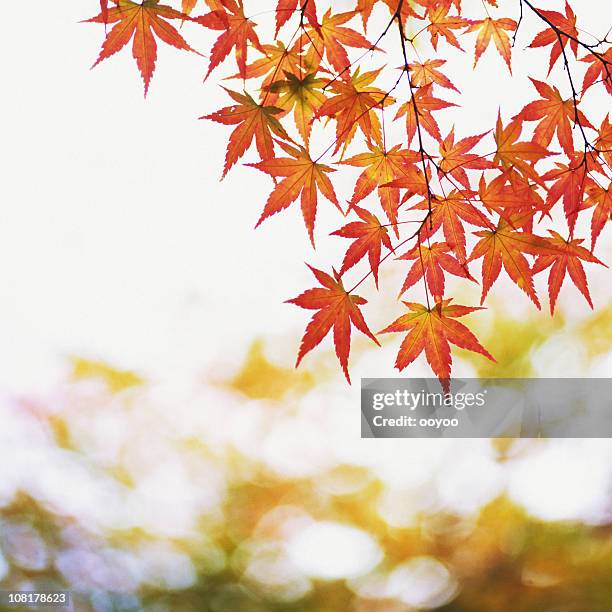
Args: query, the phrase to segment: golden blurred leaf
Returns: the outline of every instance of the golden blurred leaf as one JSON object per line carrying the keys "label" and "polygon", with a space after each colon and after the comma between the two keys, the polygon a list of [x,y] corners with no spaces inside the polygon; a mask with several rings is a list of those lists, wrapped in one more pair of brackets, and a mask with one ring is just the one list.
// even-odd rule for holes
{"label": "golden blurred leaf", "polygon": [[586,348],[589,358],[593,358],[610,352],[612,345],[612,305],[599,310],[582,323],[577,330],[581,340]]}
{"label": "golden blurred leaf", "polygon": [[544,343],[553,333],[563,327],[564,321],[560,315],[553,318],[543,314],[536,314],[525,319],[514,318],[496,309],[488,330],[478,330],[479,323],[475,321],[476,332],[485,346],[494,344],[497,363],[479,359],[477,355],[464,350],[460,351],[461,357],[471,363],[474,367],[478,377],[487,378],[528,378],[534,375],[532,356],[534,350]]}
{"label": "golden blurred leaf", "polygon": [[265,355],[263,341],[257,340],[251,345],[240,371],[226,384],[232,389],[241,393],[250,399],[266,399],[278,401],[291,391],[301,395],[310,390],[315,384],[314,378],[309,371],[298,371],[291,368],[284,368],[271,363]]}
{"label": "golden blurred leaf", "polygon": [[88,360],[83,358],[76,357],[72,359],[72,376],[75,380],[98,379],[103,381],[109,388],[114,393],[122,391],[129,388],[143,384],[144,380],[133,372],[125,370],[119,370],[101,361]]}

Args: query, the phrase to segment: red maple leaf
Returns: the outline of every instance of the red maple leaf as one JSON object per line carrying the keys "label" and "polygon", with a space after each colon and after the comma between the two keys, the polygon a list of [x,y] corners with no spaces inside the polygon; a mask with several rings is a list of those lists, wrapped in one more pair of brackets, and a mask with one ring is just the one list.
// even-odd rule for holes
{"label": "red maple leaf", "polygon": [[380,69],[361,74],[359,69],[346,81],[338,79],[333,82],[331,89],[336,95],[327,99],[320,107],[316,116],[319,118],[328,116],[336,119],[336,137],[334,153],[338,152],[341,147],[347,148],[359,127],[369,143],[382,144],[382,133],[380,121],[376,114],[376,109],[394,103],[393,99],[387,96],[385,92],[378,88],[371,86],[380,72]]}
{"label": "red maple leaf", "polygon": [[[203,0],[206,5],[208,6],[211,11],[220,10],[225,10],[226,0]],[[181,0],[185,6],[189,6],[192,10],[198,2],[198,0]]]}
{"label": "red maple leaf", "polygon": [[[387,6],[391,14],[395,16],[400,8],[401,19],[404,24],[409,16],[420,17],[411,6],[412,2],[410,2],[399,0],[382,0]],[[374,6],[380,0],[357,0],[355,12],[361,14],[364,31],[365,31]]]}
{"label": "red maple leaf", "polygon": [[604,84],[608,92],[612,95],[612,46],[603,53],[595,55],[593,52],[580,60],[591,64],[584,76],[582,94],[599,80]]}
{"label": "red maple leaf", "polygon": [[584,199],[585,191],[591,184],[589,172],[598,168],[599,164],[594,155],[576,151],[570,156],[568,164],[556,163],[556,168],[544,174],[542,178],[547,181],[554,181],[548,190],[545,206],[545,211],[549,211],[558,200],[562,199],[564,210],[570,233],[573,233],[579,212],[585,208]]}
{"label": "red maple leaf", "polygon": [[299,52],[291,52],[282,41],[277,40],[274,45],[270,44],[261,45],[265,56],[256,59],[251,64],[247,64],[244,76],[237,72],[225,78],[228,79],[245,79],[243,80],[258,78],[267,75],[266,79],[263,81],[262,90],[266,90],[269,86],[277,77],[281,70],[286,69],[293,70],[294,65],[298,70],[300,57]]}
{"label": "red maple leaf", "polygon": [[597,148],[603,155],[608,165],[612,166],[612,124],[608,114],[603,120],[601,125],[598,131],[598,135],[595,143]]}
{"label": "red maple leaf", "polygon": [[534,168],[536,162],[552,154],[543,146],[535,142],[517,141],[521,134],[522,128],[522,122],[516,119],[512,121],[504,128],[502,122],[499,112],[495,132],[495,141],[497,145],[497,150],[493,161],[494,165],[498,163],[504,168],[508,169],[514,167],[527,177],[542,185],[543,181]]}
{"label": "red maple leaf", "polygon": [[540,121],[534,131],[534,141],[544,147],[548,147],[555,132],[562,147],[568,156],[574,152],[574,143],[570,121],[575,122],[576,115],[582,127],[594,129],[583,113],[575,107],[573,98],[563,99],[557,87],[552,87],[546,83],[537,80],[530,77],[531,81],[543,99],[527,104],[513,119],[521,121]]}
{"label": "red maple leaf", "polygon": [[352,325],[379,345],[378,341],[369,329],[358,306],[368,303],[365,299],[359,296],[347,293],[339,276],[335,274],[335,279],[318,269],[308,266],[311,270],[322,287],[309,289],[297,297],[287,301],[306,309],[318,310],[311,319],[303,336],[296,364],[297,368],[304,356],[319,344],[326,336],[333,327],[333,334],[335,351],[347,380],[350,385],[350,378],[348,370],[348,362],[350,350],[351,327]]}
{"label": "red maple leaf", "polygon": [[532,183],[521,175],[514,168],[504,171],[487,184],[484,175],[480,176],[479,193],[480,200],[488,210],[495,212],[510,222],[511,216],[519,212],[526,212],[533,209],[544,210],[544,201]]}
{"label": "red maple leaf", "polygon": [[280,29],[296,12],[302,14],[315,29],[319,27],[316,14],[316,5],[315,0],[278,0],[276,12],[276,35],[278,35]]}
{"label": "red maple leaf", "polygon": [[415,87],[422,87],[434,83],[446,88],[451,89],[458,92],[459,91],[453,84],[448,77],[437,69],[445,64],[447,60],[437,59],[427,60],[422,63],[418,62],[411,63],[409,67],[411,77],[411,81]]}
{"label": "red maple leaf", "polygon": [[[418,4],[424,7],[428,10],[436,8],[444,8],[446,12],[450,11],[453,6],[459,14],[461,11],[461,0],[415,0]],[[424,16],[419,18],[424,19]]]}
{"label": "red maple leaf", "polygon": [[[435,196],[431,202],[431,215],[422,227],[419,240],[424,241],[432,237],[442,226],[445,241],[463,262],[466,258],[466,243],[464,223],[468,223],[475,226],[493,228],[492,222],[467,199],[473,194],[469,192],[459,192],[454,190],[445,196]],[[429,210],[429,200],[424,200],[412,207],[412,209]]]}
{"label": "red maple leaf", "polygon": [[362,220],[351,222],[331,234],[355,240],[346,252],[339,275],[343,274],[367,255],[376,286],[378,289],[378,270],[381,258],[381,249],[383,244],[389,251],[393,251],[387,228],[381,224],[378,218],[368,211],[354,204],[352,208]]}
{"label": "red maple leaf", "polygon": [[436,376],[441,380],[444,389],[448,392],[452,361],[450,343],[464,349],[479,353],[492,361],[496,361],[467,327],[454,319],[476,311],[482,308],[457,305],[450,305],[451,299],[438,302],[432,309],[421,304],[408,302],[403,302],[409,311],[379,333],[408,332],[400,346],[395,365],[398,370],[402,371],[424,351],[427,360]]}
{"label": "red maple leaf", "polygon": [[142,4],[135,3],[130,0],[118,0],[115,7],[108,9],[108,3],[101,3],[101,14],[85,21],[95,23],[116,24],[107,34],[99,55],[92,68],[122,49],[133,39],[132,52],[144,82],[145,97],[155,69],[157,50],[156,36],[165,43],[179,49],[198,53],[187,44],[179,32],[166,20],[170,19],[189,20],[188,16],[168,6],[159,4],[159,0],[143,0]]}
{"label": "red maple leaf", "polygon": [[545,17],[559,30],[565,34],[558,36],[556,31],[549,26],[537,35],[529,46],[533,48],[543,47],[552,45],[550,55],[549,70],[549,74],[557,60],[562,53],[562,44],[564,48],[569,41],[575,56],[577,54],[579,34],[576,25],[576,16],[569,4],[566,0],[565,7],[565,15],[556,11],[538,9],[538,12]]}
{"label": "red maple leaf", "polygon": [[539,310],[541,307],[533,283],[533,274],[524,252],[533,255],[550,254],[552,249],[546,239],[518,229],[533,213],[520,217],[513,217],[513,224],[504,219],[500,220],[496,229],[475,232],[481,239],[474,248],[468,262],[483,258],[482,271],[483,287],[481,299],[482,304],[489,290],[501,272],[502,264],[508,275],[529,297]]}
{"label": "red maple leaf", "polygon": [[585,202],[585,207],[596,206],[592,216],[591,227],[591,248],[593,249],[598,238],[605,225],[612,217],[612,187],[610,184],[606,190],[601,185],[593,184],[586,189],[588,196]]}
{"label": "red maple leaf", "polygon": [[108,23],[108,8],[109,0],[100,0],[100,14],[102,18],[103,23]]}
{"label": "red maple leaf", "polygon": [[583,261],[605,265],[589,251],[580,245],[584,241],[580,239],[565,239],[559,234],[552,230],[548,230],[552,237],[548,239],[551,245],[555,249],[553,253],[542,255],[538,257],[532,269],[533,274],[540,272],[551,266],[548,282],[551,315],[554,314],[555,304],[566,273],[568,273],[574,284],[584,296],[591,308],[593,307],[586,276],[582,263]]}
{"label": "red maple leaf", "polygon": [[494,167],[491,161],[487,160],[486,157],[469,152],[474,148],[487,133],[480,134],[462,139],[455,144],[454,127],[439,145],[439,149],[441,158],[438,164],[441,177],[444,173],[450,176],[460,183],[460,185],[469,190],[470,188],[469,180],[466,171],[468,169],[475,169],[482,170]]}
{"label": "red maple leaf", "polygon": [[282,71],[287,71],[293,74],[299,74],[304,70],[309,71],[312,67],[308,66],[297,47],[286,48],[282,41],[276,41],[276,45],[263,45],[262,48],[266,57],[259,58],[246,66],[246,71],[244,76],[237,72],[226,79],[232,79],[238,78],[242,80],[258,78],[265,76],[261,84],[261,90],[265,92],[267,98],[269,95],[269,89],[273,82],[277,80]]}
{"label": "red maple leaf", "polygon": [[367,25],[375,4],[379,0],[356,0],[355,12],[361,15],[364,32],[367,28]]}
{"label": "red maple leaf", "polygon": [[508,66],[510,73],[512,73],[511,62],[511,44],[509,36],[506,30],[516,30],[517,26],[517,22],[509,18],[495,19],[488,17],[483,20],[473,22],[465,33],[469,33],[480,30],[476,41],[474,67],[490,43],[491,39],[494,41],[498,51]]}
{"label": "red maple leaf", "polygon": [[[385,186],[395,179],[410,176],[414,171],[413,163],[419,158],[417,153],[402,149],[399,144],[387,151],[378,145],[368,145],[369,152],[359,154],[339,163],[366,168],[357,180],[349,206],[353,207],[360,202],[378,187],[378,195],[383,209],[398,236],[397,219],[398,209],[400,202],[400,188]],[[426,183],[422,181],[423,191]]]}
{"label": "red maple leaf", "polygon": [[417,131],[417,120],[415,110],[415,105],[418,110],[419,116],[419,126],[423,128],[438,141],[441,139],[439,127],[431,112],[458,105],[453,103],[437,98],[432,95],[432,89],[433,85],[429,84],[417,89],[414,95],[414,103],[411,99],[401,105],[396,114],[395,119],[406,116],[406,126],[408,137],[408,144],[410,144]]}
{"label": "red maple leaf", "polygon": [[439,36],[443,36],[449,44],[463,51],[453,31],[453,30],[462,29],[470,25],[471,21],[459,16],[449,16],[450,3],[442,3],[432,3],[427,10],[427,17],[430,23],[426,28],[430,34],[432,46],[436,51]]}
{"label": "red maple leaf", "polygon": [[247,69],[247,51],[249,43],[259,51],[265,54],[265,50],[262,46],[255,30],[255,23],[245,16],[242,0],[219,0],[223,8],[212,11],[193,20],[210,29],[221,31],[220,35],[211,50],[209,67],[205,78],[234,50],[240,76],[245,80]]}
{"label": "red maple leaf", "polygon": [[313,52],[320,60],[325,54],[329,63],[337,73],[344,74],[350,66],[350,62],[346,48],[360,48],[378,50],[363,35],[351,28],[343,26],[357,15],[356,11],[351,11],[332,15],[331,9],[325,13],[319,28],[309,27],[307,38],[311,45]]}
{"label": "red maple leaf", "polygon": [[340,207],[332,184],[327,174],[336,170],[312,160],[307,150],[303,147],[296,148],[284,143],[279,142],[280,146],[292,157],[275,158],[248,165],[256,168],[268,174],[273,178],[284,177],[274,188],[267,201],[256,227],[269,217],[287,208],[301,195],[301,209],[310,240],[314,247],[314,228],[317,209],[317,192],[319,191],[344,214]]}
{"label": "red maple leaf", "polygon": [[451,248],[447,243],[434,243],[430,246],[420,245],[414,247],[396,259],[401,260],[415,261],[407,275],[398,297],[425,276],[429,289],[436,300],[440,299],[444,296],[445,284],[445,272],[474,281],[465,263],[462,263],[450,254]]}
{"label": "red maple leaf", "polygon": [[211,114],[199,118],[210,120],[227,125],[238,125],[230,135],[223,172],[223,178],[230,169],[246,152],[254,139],[258,153],[263,160],[274,158],[274,144],[272,134],[290,141],[289,136],[276,117],[282,110],[276,107],[259,104],[248,94],[242,94],[223,88],[237,104],[223,108]]}

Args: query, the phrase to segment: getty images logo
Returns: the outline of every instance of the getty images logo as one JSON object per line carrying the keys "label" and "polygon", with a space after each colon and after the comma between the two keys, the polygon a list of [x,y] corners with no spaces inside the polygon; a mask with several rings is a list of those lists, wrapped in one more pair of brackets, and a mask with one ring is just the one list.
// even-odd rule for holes
{"label": "getty images logo", "polygon": [[485,405],[486,401],[486,390],[473,393],[463,393],[441,392],[435,393],[422,390],[417,392],[398,389],[392,392],[377,392],[372,395],[372,408],[378,411],[388,408],[396,407],[405,408],[412,411],[422,408],[453,407],[457,410],[462,410],[467,407],[481,407]]}

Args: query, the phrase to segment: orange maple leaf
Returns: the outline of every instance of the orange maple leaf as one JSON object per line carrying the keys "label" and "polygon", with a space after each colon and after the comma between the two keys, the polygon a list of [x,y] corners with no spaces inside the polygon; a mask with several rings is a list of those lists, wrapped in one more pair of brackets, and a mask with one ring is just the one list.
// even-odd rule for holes
{"label": "orange maple leaf", "polygon": [[574,152],[574,144],[570,120],[573,122],[577,116],[582,126],[594,129],[586,117],[580,110],[575,108],[573,97],[563,100],[558,88],[529,77],[532,83],[542,98],[526,105],[513,119],[521,121],[540,121],[534,131],[534,141],[547,148],[556,132],[560,144],[568,156]]}
{"label": "orange maple leaf", "polygon": [[465,138],[455,143],[454,127],[445,138],[440,142],[439,149],[441,158],[438,164],[441,176],[444,174],[450,175],[464,187],[469,190],[470,186],[469,181],[466,171],[468,169],[477,169],[482,170],[494,167],[491,161],[480,155],[469,153],[480,141],[489,132]]}
{"label": "orange maple leaf", "polygon": [[459,91],[453,84],[448,77],[437,69],[445,64],[447,60],[437,59],[432,60],[426,60],[424,63],[414,62],[409,66],[413,86],[420,87],[434,83],[446,88],[451,89],[458,92]]}
{"label": "orange maple leaf", "polygon": [[481,300],[482,305],[489,290],[501,272],[502,264],[508,275],[529,297],[539,310],[541,306],[533,284],[533,274],[529,264],[523,253],[534,255],[549,254],[554,251],[546,239],[518,229],[533,213],[519,217],[514,216],[511,223],[501,218],[496,229],[473,232],[482,239],[474,247],[468,262],[483,258],[482,271],[483,286]]}
{"label": "orange maple leaf", "polygon": [[581,260],[592,263],[604,264],[585,248],[579,245],[584,241],[580,239],[565,239],[559,234],[552,230],[548,230],[552,238],[547,239],[555,249],[554,253],[539,256],[532,269],[533,274],[540,272],[551,266],[548,282],[551,315],[554,314],[555,304],[566,273],[568,273],[574,284],[584,296],[591,308],[593,307],[586,276]]}
{"label": "orange maple leaf", "polygon": [[470,33],[479,30],[475,47],[475,53],[474,68],[490,43],[491,39],[494,41],[498,51],[508,66],[510,73],[512,73],[511,62],[511,44],[509,36],[506,30],[516,30],[517,26],[517,22],[509,18],[495,19],[488,17],[483,20],[477,21],[472,23],[465,33]]}
{"label": "orange maple leaf", "polygon": [[269,88],[274,81],[276,81],[280,73],[285,70],[294,74],[299,74],[302,70],[311,71],[311,67],[307,66],[297,47],[286,48],[282,41],[276,41],[276,45],[262,45],[265,56],[254,61],[246,66],[246,70],[244,78],[239,72],[225,78],[228,79],[250,79],[259,78],[265,76],[261,84],[261,91],[269,92]]}
{"label": "orange maple leaf", "polygon": [[555,181],[548,190],[544,211],[548,212],[556,202],[562,199],[564,211],[570,232],[573,233],[579,212],[585,207],[584,198],[585,191],[591,184],[589,172],[600,167],[596,157],[592,154],[586,155],[582,152],[576,151],[570,155],[568,164],[556,163],[556,168],[544,174],[542,178],[546,181]]}
{"label": "orange maple leaf", "polygon": [[230,169],[246,152],[254,139],[258,153],[263,160],[274,157],[274,149],[273,134],[287,140],[291,140],[283,127],[275,116],[283,112],[282,109],[271,106],[264,106],[258,103],[247,93],[241,94],[225,88],[224,89],[237,104],[223,108],[211,114],[199,118],[206,119],[227,125],[238,125],[230,135],[223,172],[223,178]]}
{"label": "orange maple leaf", "polygon": [[103,23],[107,24],[108,22],[108,8],[109,0],[100,0],[100,14],[102,18]]}
{"label": "orange maple leaf", "polygon": [[234,50],[240,76],[245,80],[247,67],[247,51],[249,43],[259,51],[265,53],[255,30],[255,23],[245,16],[242,0],[219,0],[224,10],[218,9],[192,19],[207,28],[221,31],[220,35],[214,44],[211,50],[209,67],[205,78]]}
{"label": "orange maple leaf", "polygon": [[584,75],[582,94],[599,80],[603,82],[609,94],[612,95],[612,46],[603,53],[596,55],[592,53],[581,59],[582,62],[586,62],[591,64]]}
{"label": "orange maple leaf", "polygon": [[330,8],[325,14],[319,27],[309,27],[307,38],[311,45],[314,53],[321,60],[325,54],[329,63],[337,73],[345,73],[350,65],[350,61],[345,47],[379,50],[361,34],[351,28],[344,27],[344,24],[351,20],[358,13],[351,11],[332,15]]}
{"label": "orange maple leaf", "polygon": [[[353,207],[370,194],[378,187],[378,195],[383,209],[398,236],[397,219],[398,210],[400,203],[400,187],[388,187],[389,183],[396,179],[411,177],[417,173],[412,164],[419,159],[417,153],[402,149],[399,144],[388,150],[378,145],[368,144],[369,152],[359,154],[340,162],[347,165],[366,168],[357,180],[349,206]],[[425,181],[422,181],[422,193],[425,189]],[[402,183],[402,187],[406,186]]]}
{"label": "orange maple leaf", "polygon": [[304,356],[319,344],[327,335],[333,326],[333,335],[336,354],[338,358],[347,381],[351,383],[348,368],[348,363],[350,348],[351,329],[352,325],[379,345],[378,341],[369,329],[358,306],[368,303],[365,299],[359,296],[347,293],[339,276],[335,274],[335,279],[318,269],[308,266],[311,270],[322,287],[309,289],[297,297],[287,301],[302,308],[316,310],[307,327],[301,343],[296,363],[297,368]]}
{"label": "orange maple leaf", "polygon": [[566,0],[565,7],[565,15],[556,11],[537,9],[544,16],[557,28],[566,35],[558,36],[555,30],[549,26],[537,35],[528,47],[535,48],[552,45],[551,50],[548,75],[562,52],[562,44],[564,48],[568,42],[575,55],[577,55],[579,34],[576,25],[577,19],[575,14],[569,4]]}
{"label": "orange maple leaf", "polygon": [[429,10],[435,8],[444,8],[448,12],[451,8],[455,7],[455,8],[459,14],[461,11],[461,0],[415,0],[418,4],[424,7]]}
{"label": "orange maple leaf", "polygon": [[[367,29],[367,25],[373,9],[375,5],[379,0],[357,0],[355,12],[361,14],[364,31]],[[400,14],[404,24],[409,16],[420,18],[420,16],[411,8],[412,0],[402,2]],[[390,12],[394,17],[397,14],[401,0],[382,0],[387,6]]]}
{"label": "orange maple leaf", "polygon": [[436,51],[439,36],[443,36],[449,44],[463,51],[453,31],[453,30],[465,28],[471,24],[470,21],[459,16],[449,16],[450,3],[436,3],[430,5],[427,11],[427,16],[430,22],[427,29],[430,34],[432,46]]}
{"label": "orange maple leaf", "polygon": [[95,23],[116,24],[107,34],[99,55],[92,68],[122,49],[133,39],[132,52],[144,82],[145,97],[155,69],[157,55],[157,45],[155,36],[167,44],[179,49],[199,53],[190,47],[180,34],[167,20],[169,19],[188,20],[188,16],[168,6],[159,4],[159,0],[143,0],[142,4],[138,4],[129,0],[117,0],[117,6],[108,9],[107,3],[103,4],[100,14],[86,21]]}
{"label": "orange maple leaf", "polygon": [[316,72],[306,74],[302,73],[297,74],[283,70],[285,79],[276,81],[269,86],[268,90],[278,96],[274,98],[274,104],[286,112],[293,110],[294,121],[306,145],[308,145],[314,116],[326,99],[322,89],[324,83],[323,79],[317,78]]}
{"label": "orange maple leaf", "polygon": [[316,14],[316,5],[315,0],[278,0],[276,12],[276,35],[278,35],[280,28],[296,13],[302,13],[313,27],[318,28],[319,26]]}
{"label": "orange maple leaf", "polygon": [[268,174],[275,179],[279,177],[284,177],[275,187],[268,199],[256,227],[269,217],[287,208],[301,195],[301,208],[304,220],[311,242],[314,247],[314,228],[317,209],[317,191],[319,191],[344,214],[340,206],[332,184],[327,174],[336,170],[312,160],[307,150],[303,147],[296,148],[279,141],[279,145],[292,157],[275,158],[248,165],[256,168]]}
{"label": "orange maple leaf", "polygon": [[435,97],[432,94],[433,83],[422,87],[416,90],[414,96],[414,104],[411,99],[401,105],[396,114],[395,119],[406,116],[406,126],[408,137],[408,144],[410,144],[416,133],[417,129],[417,121],[415,111],[415,104],[419,113],[419,125],[423,128],[433,137],[440,142],[441,136],[438,124],[431,113],[434,111],[458,105]]}
{"label": "orange maple leaf", "polygon": [[389,251],[393,251],[387,228],[381,225],[379,219],[368,211],[354,204],[352,208],[362,220],[351,222],[331,234],[337,236],[354,239],[354,241],[346,252],[339,274],[343,274],[367,255],[371,270],[375,280],[376,287],[378,288],[378,273],[381,257],[381,249],[383,244]]}
{"label": "orange maple leaf", "polygon": [[594,184],[587,188],[588,197],[584,204],[587,207],[595,206],[591,222],[591,248],[593,249],[598,238],[605,225],[612,217],[612,185],[605,189],[601,185]]}
{"label": "orange maple leaf", "polygon": [[527,177],[542,185],[543,181],[534,168],[534,164],[545,157],[552,155],[544,146],[534,142],[515,141],[521,136],[522,123],[516,119],[510,122],[505,129],[502,123],[501,116],[498,112],[495,134],[497,149],[493,162],[495,164],[499,163],[506,169],[514,167]]}
{"label": "orange maple leaf", "polygon": [[[224,6],[225,0],[203,0],[206,4],[212,11],[219,10],[224,10]],[[186,14],[190,14],[193,10],[198,2],[198,0],[182,0],[182,11]]]}
{"label": "orange maple leaf", "polygon": [[407,1],[405,0],[382,0],[387,7],[391,15],[394,16],[399,12],[401,21],[405,24],[409,16],[410,17],[414,17],[418,19],[422,19],[422,16],[417,13],[411,6],[413,4],[412,0]]}
{"label": "orange maple leaf", "polygon": [[394,365],[401,372],[424,351],[427,360],[433,371],[442,383],[444,390],[448,392],[452,361],[450,343],[467,350],[478,353],[492,361],[496,361],[467,327],[455,319],[476,311],[482,308],[452,305],[450,299],[437,302],[431,309],[419,303],[403,302],[409,312],[400,317],[379,333],[408,332],[402,342]]}
{"label": "orange maple leaf", "polygon": [[[432,237],[442,226],[445,241],[462,262],[466,260],[466,241],[464,223],[466,222],[477,227],[493,228],[492,222],[468,200],[473,194],[465,191],[461,192],[453,190],[445,196],[435,196],[431,202],[431,216],[424,224],[419,235],[422,242]],[[429,210],[429,201],[425,200],[412,207],[412,209]]]}
{"label": "orange maple leaf", "polygon": [[417,245],[401,256],[396,259],[401,260],[415,261],[407,275],[398,297],[425,276],[429,289],[436,300],[443,299],[445,287],[445,272],[476,282],[469,272],[466,264],[462,263],[450,254],[451,248],[447,243],[432,243],[431,246]]}
{"label": "orange maple leaf", "polygon": [[358,0],[355,8],[355,12],[361,15],[363,26],[364,31],[366,31],[369,19],[373,10],[374,6],[378,0]]}
{"label": "orange maple leaf", "polygon": [[352,140],[359,126],[369,143],[382,144],[382,133],[380,121],[376,114],[376,109],[392,104],[395,100],[387,96],[385,92],[371,85],[380,73],[381,69],[367,72],[360,74],[359,67],[348,81],[336,79],[330,88],[336,95],[327,99],[321,106],[316,114],[317,118],[329,116],[336,119],[336,137],[334,153],[338,152],[341,147],[346,148]]}
{"label": "orange maple leaf", "polygon": [[603,155],[608,165],[612,166],[612,124],[608,114],[602,121],[602,123],[598,131],[598,135],[595,143],[596,147]]}
{"label": "orange maple leaf", "polygon": [[480,178],[479,189],[479,199],[489,211],[493,211],[510,222],[511,215],[530,209],[544,210],[544,202],[534,185],[512,168],[501,173],[487,184],[483,174]]}

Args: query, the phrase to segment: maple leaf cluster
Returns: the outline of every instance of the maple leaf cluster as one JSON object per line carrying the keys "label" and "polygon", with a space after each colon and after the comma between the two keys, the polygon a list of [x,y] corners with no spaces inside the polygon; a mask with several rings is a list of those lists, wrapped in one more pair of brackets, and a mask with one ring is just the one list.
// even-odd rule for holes
{"label": "maple leaf cluster", "polygon": [[[189,23],[192,33],[209,29],[216,38],[209,51],[205,80],[222,66],[234,64],[238,71],[227,76],[240,84],[224,88],[232,103],[203,117],[229,129],[223,177],[254,147],[259,158],[246,164],[270,176],[273,184],[256,225],[299,202],[308,237],[315,247],[317,210],[322,198],[334,205],[343,221],[332,235],[349,241],[343,258],[326,272],[310,267],[319,285],[288,301],[314,312],[301,343],[297,364],[331,332],[336,353],[348,382],[352,326],[378,344],[361,311],[367,301],[354,292],[370,277],[376,289],[387,290],[378,275],[382,263],[393,259],[406,270],[398,296],[406,311],[379,333],[404,333],[395,365],[401,371],[423,353],[435,374],[444,381],[451,377],[451,344],[494,359],[465,325],[456,319],[479,310],[503,271],[537,308],[542,308],[533,277],[547,270],[551,315],[566,274],[593,308],[584,263],[604,265],[593,252],[612,213],[612,126],[609,115],[595,122],[586,101],[588,97],[608,104],[612,91],[612,47],[606,39],[584,38],[575,13],[567,1],[560,11],[540,9],[529,0],[507,3],[507,15],[496,0],[487,0],[467,14],[460,0],[356,0],[353,11],[334,12],[333,3],[320,0],[270,0],[269,16],[257,1],[245,8],[242,0],[183,0],[174,7],[152,0],[101,0],[101,13],[87,21],[105,24],[105,39],[95,66],[130,43],[147,92],[155,69],[158,40],[180,50],[195,52],[178,30]],[[523,53],[540,48],[549,56],[541,75],[530,76],[534,99],[506,121],[502,108],[489,132],[458,136],[454,127],[443,131],[439,121],[445,110],[460,105],[460,86],[445,69],[448,54],[472,49],[470,63],[474,70],[488,49],[500,57],[500,69],[512,72],[514,42],[527,18],[540,29]],[[456,305],[447,292],[448,276],[481,285],[481,304],[477,307]],[[333,173],[350,167],[360,170],[351,196],[344,201],[336,192]],[[315,154],[311,141],[314,127],[334,126],[333,142]],[[591,234],[588,248],[575,232],[583,215],[590,216]],[[260,40],[259,18],[272,20],[274,41]],[[403,126],[401,142],[389,143],[389,123]],[[383,58],[394,49],[402,63],[398,69]],[[380,66],[369,70],[362,65],[365,58],[380,58]],[[563,236],[553,221],[559,210],[567,230]],[[346,279],[360,265],[366,272],[352,283]],[[373,12],[381,15],[379,32],[372,31]],[[416,292],[426,297],[421,304],[411,299]]]}

